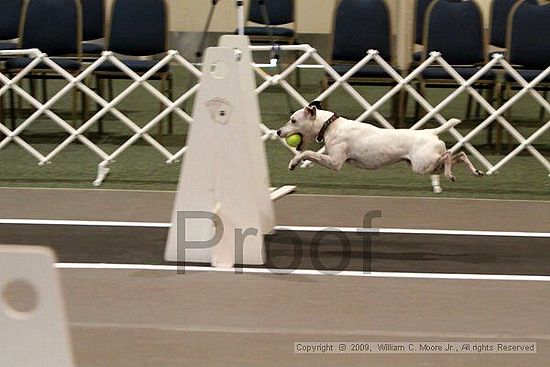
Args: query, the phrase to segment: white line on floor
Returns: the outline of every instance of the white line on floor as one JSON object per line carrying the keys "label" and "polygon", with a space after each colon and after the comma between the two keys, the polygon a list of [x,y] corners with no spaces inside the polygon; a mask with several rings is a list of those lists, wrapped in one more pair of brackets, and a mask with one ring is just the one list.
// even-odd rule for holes
{"label": "white line on floor", "polygon": [[72,226],[94,226],[117,227],[141,227],[152,228],[150,227],[159,228],[168,228],[172,225],[170,223],[150,222],[135,222],[113,221],[98,221],[76,220],[61,220],[27,219],[0,219],[0,224],[34,225],[49,225]]}
{"label": "white line on floor", "polygon": [[472,230],[435,229],[396,228],[377,228],[333,227],[303,226],[277,226],[276,230],[283,230],[287,229],[293,231],[315,232],[324,231],[334,231],[348,233],[370,233],[393,234],[416,234],[439,235],[453,235],[476,236],[487,236],[510,237],[537,237],[550,238],[550,233],[546,232],[530,232],[508,231],[494,231]]}
{"label": "white line on floor", "polygon": [[[183,325],[171,324],[159,324],[147,323],[131,324],[119,322],[97,322],[69,322],[71,327],[91,329],[103,329],[107,328],[114,329],[139,330],[147,331],[154,330],[173,332],[199,332],[245,334],[288,334],[289,336],[300,335],[326,335],[332,337],[339,336],[386,337],[403,339],[407,337],[429,341],[435,338],[446,338],[468,340],[482,339],[491,340],[502,340],[506,339],[513,340],[517,338],[516,334],[503,332],[487,333],[448,332],[439,330],[435,331],[423,331],[375,329],[370,328],[364,329],[309,328],[260,326],[251,327],[239,326],[217,326],[198,324],[190,325],[187,323]],[[550,336],[543,334],[530,334],[521,336],[523,340],[534,340],[538,341],[549,340]]]}
{"label": "white line on floor", "polygon": [[[276,226],[274,230],[288,231],[311,232],[327,231],[349,233],[370,233],[393,234],[413,234],[436,235],[452,235],[475,236],[519,237],[550,238],[550,232],[531,232],[509,231],[458,230],[450,229],[426,229],[404,228],[367,228],[345,227],[296,226]],[[0,224],[37,225],[57,225],[80,226],[130,227],[157,228],[169,228],[171,223],[149,222],[128,222],[106,221],[63,220],[23,219],[0,219]]]}
{"label": "white line on floor", "polygon": [[107,270],[138,270],[142,271],[203,272],[209,272],[258,274],[297,275],[326,276],[324,275],[354,277],[381,278],[397,278],[430,279],[465,280],[508,281],[527,281],[550,282],[550,276],[541,276],[486,274],[464,274],[442,273],[422,273],[388,272],[336,271],[323,271],[303,269],[298,269],[294,270],[288,269],[246,268],[216,268],[204,266],[151,265],[145,264],[118,264],[96,263],[58,263],[54,266],[59,269],[84,269]]}

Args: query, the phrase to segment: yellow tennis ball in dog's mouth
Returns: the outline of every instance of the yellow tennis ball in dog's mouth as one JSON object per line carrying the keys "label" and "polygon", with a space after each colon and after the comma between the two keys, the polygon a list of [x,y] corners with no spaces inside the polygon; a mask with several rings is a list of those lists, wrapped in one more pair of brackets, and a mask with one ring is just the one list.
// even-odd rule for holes
{"label": "yellow tennis ball in dog's mouth", "polygon": [[290,146],[294,148],[298,147],[300,144],[302,140],[302,136],[299,134],[295,134],[288,136],[286,139],[286,143]]}

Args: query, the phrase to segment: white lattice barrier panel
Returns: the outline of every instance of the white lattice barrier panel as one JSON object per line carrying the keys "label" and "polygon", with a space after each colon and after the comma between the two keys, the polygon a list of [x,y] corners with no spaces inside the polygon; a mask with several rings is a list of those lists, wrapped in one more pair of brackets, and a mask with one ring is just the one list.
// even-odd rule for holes
{"label": "white lattice barrier panel", "polygon": [[[180,106],[197,92],[199,84],[192,85],[182,94],[172,101],[149,83],[149,79],[165,65],[172,64],[183,66],[193,77],[200,78],[201,72],[176,51],[171,51],[150,70],[141,76],[126,67],[112,52],[104,52],[100,58],[86,67],[76,76],[71,75],[38,50],[32,50],[0,51],[0,56],[27,56],[35,59],[11,79],[0,73],[0,82],[4,83],[0,91],[0,96],[5,96],[9,88],[37,110],[12,131],[4,121],[0,121],[0,130],[5,136],[0,142],[0,150],[10,143],[16,143],[38,160],[39,164],[49,163],[66,147],[77,140],[100,158],[96,185],[101,184],[109,170],[109,165],[138,140],[144,140],[164,157],[167,163],[173,163],[183,156],[187,148],[183,146],[173,153],[148,133],[171,112],[190,124],[194,121]],[[272,86],[279,86],[302,107],[309,103],[287,79],[300,67],[306,63],[318,65],[334,82],[315,99],[323,101],[339,88],[343,88],[364,110],[356,119],[360,121],[372,118],[382,127],[393,128],[392,124],[379,112],[380,108],[399,93],[405,92],[428,113],[410,128],[415,129],[422,128],[430,119],[442,124],[448,120],[441,112],[460,95],[465,92],[475,100],[489,115],[473,129],[464,135],[454,128],[449,131],[457,142],[450,148],[453,152],[464,148],[478,160],[490,175],[500,169],[522,151],[526,150],[550,172],[550,164],[547,158],[533,146],[533,142],[544,134],[550,127],[550,121],[545,122],[529,137],[523,136],[503,115],[525,95],[531,95],[544,110],[550,114],[550,105],[535,88],[550,75],[550,65],[529,83],[500,55],[496,55],[469,78],[465,79],[436,52],[432,52],[427,59],[407,75],[403,76],[382,59],[375,50],[371,50],[345,74],[341,75],[309,45],[292,45],[288,46],[250,46],[252,53],[262,52],[299,53],[295,61],[286,66],[279,66],[273,75],[255,63],[251,66],[263,81],[255,90],[259,95]],[[494,165],[471,144],[472,139],[495,121],[518,142],[519,146]],[[17,84],[42,61],[66,80],[67,84],[45,103],[41,103]],[[132,131],[132,135],[109,155],[83,134],[108,112]],[[108,102],[85,84],[86,78],[92,76],[95,69],[106,60],[111,62],[133,82],[112,100]],[[45,115],[70,135],[50,152],[44,155],[20,137],[21,133],[37,120],[41,115]],[[79,127],[73,127],[51,109],[53,105],[76,88],[102,107]],[[372,103],[350,85],[350,79],[366,65],[372,63],[379,65],[395,83],[382,97]],[[442,67],[458,85],[449,95],[434,106],[411,85],[420,77],[425,69],[432,66]],[[162,103],[165,109],[141,127],[116,106],[138,87],[144,87],[154,99]],[[475,89],[474,84],[491,70],[502,76],[507,73],[522,88],[507,101],[496,108]],[[260,129],[263,139],[278,139],[273,130],[260,123]],[[292,153],[297,152],[280,140]]]}
{"label": "white lattice barrier panel", "polygon": [[[26,50],[0,51],[0,56],[24,56],[33,58],[32,62],[10,79],[4,74],[0,73],[0,81],[4,84],[0,91],[0,96],[4,96],[10,88],[18,95],[37,110],[17,126],[12,132],[4,121],[0,121],[0,131],[6,136],[0,143],[0,150],[10,142],[14,142],[36,158],[40,165],[49,163],[70,144],[77,140],[89,149],[101,159],[98,168],[98,176],[94,184],[100,185],[108,171],[108,165],[141,138],[166,158],[168,164],[174,161],[185,151],[185,147],[175,153],[170,152],[167,148],[149,134],[150,130],[156,126],[170,113],[175,113],[186,122],[191,123],[192,119],[180,106],[192,96],[198,89],[198,84],[193,85],[179,97],[172,101],[149,83],[149,79],[166,65],[175,63],[183,67],[196,77],[200,77],[200,71],[185,59],[176,51],[171,51],[148,71],[143,74],[139,75],[128,67],[109,51],[103,52],[102,56],[89,65],[84,67],[78,75],[74,76],[58,65],[45,54],[35,49]],[[21,133],[37,120],[43,114],[47,116],[70,135],[49,153],[44,155],[20,137]],[[109,155],[96,144],[89,140],[84,134],[89,129],[109,112],[133,133],[127,140]],[[52,106],[76,88],[102,107],[80,126],[76,129],[52,110]],[[18,85],[21,80],[37,67],[39,63],[44,63],[68,83],[51,97],[46,103],[42,103]],[[88,86],[85,82],[101,64],[107,61],[111,62],[133,82],[109,102]],[[141,127],[116,107],[139,87],[144,88],[156,99],[164,105],[165,109]]]}
{"label": "white lattice barrier panel", "polygon": [[[307,61],[318,65],[334,82],[314,100],[322,101],[340,88],[344,89],[351,97],[365,109],[355,120],[363,121],[372,116],[382,127],[395,128],[378,110],[399,92],[405,91],[423,108],[427,111],[426,115],[413,125],[411,129],[421,128],[432,119],[443,125],[448,120],[440,112],[465,91],[488,112],[488,117],[464,136],[455,127],[449,131],[456,140],[450,151],[455,152],[464,147],[486,168],[489,175],[495,172],[526,148],[550,173],[550,162],[531,144],[550,128],[550,120],[545,123],[529,137],[525,138],[503,115],[527,93],[534,97],[544,110],[550,114],[550,105],[535,88],[550,75],[550,65],[529,83],[504,59],[502,54],[497,54],[468,79],[464,79],[452,66],[447,63],[439,52],[431,52],[428,58],[406,76],[402,76],[387,62],[379,56],[377,50],[369,50],[366,56],[352,67],[343,75],[338,74],[310,45],[300,45],[296,46],[279,46],[277,50],[301,51],[302,55],[282,72],[270,75],[256,65],[255,70],[265,81],[256,89],[260,92],[272,85],[279,85],[303,107],[309,102],[286,80],[296,68]],[[495,120],[519,143],[518,147],[494,165],[469,142]],[[374,103],[370,102],[349,84],[349,80],[365,66],[373,63],[379,65],[395,82],[395,86]],[[496,110],[474,87],[473,84],[491,71],[501,74],[508,73],[523,88]],[[434,106],[410,84],[422,76],[424,70],[431,66],[442,67],[458,86],[443,100]],[[254,51],[267,51],[273,48],[269,46],[251,46]],[[309,161],[302,165],[307,166]]]}

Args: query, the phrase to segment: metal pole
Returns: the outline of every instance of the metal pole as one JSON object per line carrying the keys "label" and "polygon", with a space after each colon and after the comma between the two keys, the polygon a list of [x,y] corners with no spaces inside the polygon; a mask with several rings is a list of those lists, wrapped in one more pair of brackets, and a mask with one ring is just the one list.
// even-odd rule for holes
{"label": "metal pole", "polygon": [[208,17],[203,30],[201,41],[199,45],[199,47],[195,55],[196,55],[197,59],[202,57],[206,42],[207,36],[211,23],[216,6],[219,1],[220,0],[212,0],[212,3]]}
{"label": "metal pole", "polygon": [[245,16],[244,15],[244,0],[237,0],[236,3],[238,15],[238,35],[244,35]]}

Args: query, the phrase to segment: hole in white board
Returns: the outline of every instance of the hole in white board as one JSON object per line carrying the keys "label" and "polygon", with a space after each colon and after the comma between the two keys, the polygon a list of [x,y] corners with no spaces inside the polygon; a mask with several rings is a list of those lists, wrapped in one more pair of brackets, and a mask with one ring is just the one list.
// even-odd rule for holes
{"label": "hole in white board", "polygon": [[32,284],[26,280],[22,279],[16,279],[7,283],[2,290],[0,296],[0,300],[7,312],[7,314],[15,318],[28,318],[38,306],[39,300],[38,292]]}

